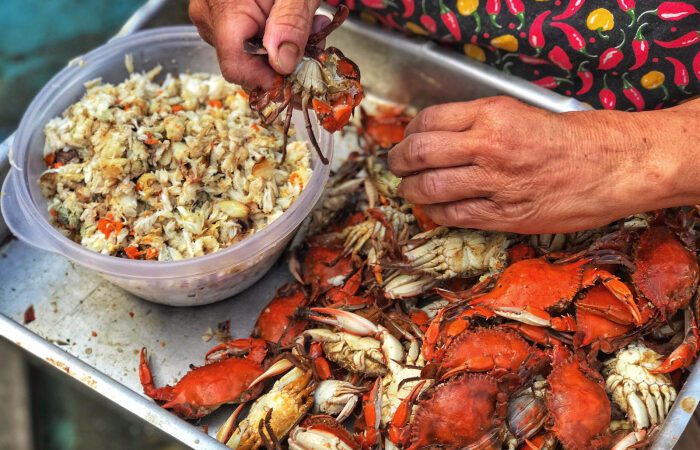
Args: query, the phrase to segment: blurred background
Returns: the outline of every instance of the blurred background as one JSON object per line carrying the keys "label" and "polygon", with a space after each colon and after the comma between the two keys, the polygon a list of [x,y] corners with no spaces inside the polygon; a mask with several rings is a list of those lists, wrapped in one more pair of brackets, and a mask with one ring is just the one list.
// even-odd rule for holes
{"label": "blurred background", "polygon": [[[122,449],[127,448],[172,450],[185,448],[154,427],[105,401],[97,394],[45,363],[34,358],[13,344],[0,338],[0,450],[54,449],[58,450],[89,449]],[[117,32],[130,16],[146,0],[0,0],[0,142],[13,132],[30,101],[42,86],[71,59],[102,44]],[[675,449],[700,449],[700,421],[697,413]],[[179,22],[186,20],[187,0],[170,0],[165,16],[177,16]],[[155,17],[153,22],[166,22],[173,17]]]}
{"label": "blurred background", "polygon": [[[53,450],[112,449],[131,448],[173,450],[185,448],[149,424],[124,411],[116,408],[82,385],[0,338],[0,450],[49,449]],[[13,132],[30,101],[46,82],[73,58],[102,44],[115,34],[144,0],[0,0],[0,142]],[[182,0],[183,10],[187,2]]]}

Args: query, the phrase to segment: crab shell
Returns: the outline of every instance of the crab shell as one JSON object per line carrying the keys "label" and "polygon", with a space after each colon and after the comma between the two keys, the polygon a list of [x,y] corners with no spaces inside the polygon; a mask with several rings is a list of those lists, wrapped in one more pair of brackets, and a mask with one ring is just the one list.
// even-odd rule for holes
{"label": "crab shell", "polygon": [[607,444],[605,434],[610,424],[611,418],[611,405],[604,388],[599,381],[591,379],[593,373],[590,369],[585,372],[580,363],[574,356],[555,366],[547,379],[549,388],[546,394],[546,403],[551,419],[551,423],[549,427],[566,449],[573,450],[581,449],[604,448]]}
{"label": "crab shell", "polygon": [[[261,448],[264,444],[262,433],[267,441],[274,442],[283,439],[289,432],[307,413],[313,404],[314,385],[312,372],[303,370],[295,367],[276,382],[270,391],[257,399],[251,407],[246,418],[240,422],[227,442],[227,446],[234,449],[249,450]],[[264,423],[270,410],[269,426],[274,434],[274,440],[270,437]]]}
{"label": "crab shell", "polygon": [[454,378],[431,389],[425,398],[418,403],[409,429],[410,441],[409,450],[415,450],[426,447],[437,446],[444,449],[480,448],[499,448],[505,436],[504,422],[507,412],[507,394],[501,391],[495,378],[479,374],[468,374]]}
{"label": "crab shell", "polygon": [[305,283],[311,285],[313,293],[322,293],[335,286],[342,286],[350,275],[356,270],[353,260],[349,257],[343,257],[343,249],[335,249],[319,246],[315,246],[308,249],[303,259],[303,279]]}
{"label": "crab shell", "polygon": [[257,320],[254,330],[254,335],[263,340],[276,343],[284,347],[292,344],[295,337],[302,333],[307,326],[308,321],[302,318],[299,314],[300,309],[306,304],[307,298],[300,286],[288,284],[279,289],[276,295],[261,312]]}
{"label": "crab shell", "polygon": [[669,319],[679,309],[687,307],[698,286],[698,278],[700,271],[697,258],[693,252],[689,251],[668,227],[657,226],[645,230],[640,237],[635,253],[636,270],[632,275],[633,282],[639,292],[652,303]]}
{"label": "crab shell", "polygon": [[360,446],[355,438],[341,425],[332,417],[327,415],[317,415],[307,417],[303,422],[291,431],[288,441],[289,450],[359,450]]}
{"label": "crab shell", "polygon": [[144,347],[141,352],[139,368],[139,374],[144,393],[155,400],[164,403],[161,407],[171,410],[180,417],[187,419],[195,419],[206,416],[224,404],[246,402],[256,397],[261,393],[262,386],[249,387],[252,381],[263,373],[263,369],[260,363],[252,358],[239,358],[233,357],[214,362],[195,368],[188,372],[173,386],[166,385],[160,388],[155,387],[150,368],[147,361],[147,353]]}
{"label": "crab shell", "polygon": [[633,316],[607,288],[597,285],[586,291],[582,297],[578,299],[575,306],[576,310],[577,333],[580,341],[579,346],[585,346],[596,343],[603,352],[610,353],[620,346],[615,341],[623,342],[620,338],[634,329]]}
{"label": "crab shell", "polygon": [[462,333],[449,345],[441,358],[437,363],[437,376],[443,379],[463,371],[470,372],[517,373],[527,359],[533,361],[543,358],[544,354],[538,349],[530,345],[516,333],[499,329],[480,328],[476,330]]}

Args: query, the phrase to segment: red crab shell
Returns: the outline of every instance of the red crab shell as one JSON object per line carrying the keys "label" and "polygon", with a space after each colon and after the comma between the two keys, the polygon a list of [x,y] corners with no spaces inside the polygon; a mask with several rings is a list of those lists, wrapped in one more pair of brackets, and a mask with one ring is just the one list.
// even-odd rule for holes
{"label": "red crab shell", "polygon": [[145,394],[159,402],[163,402],[162,408],[170,409],[179,416],[186,419],[196,419],[206,416],[224,404],[246,402],[258,396],[263,388],[262,383],[249,390],[250,384],[263,373],[262,362],[266,353],[262,346],[257,346],[258,342],[253,340],[254,347],[246,358],[233,357],[209,363],[203,366],[196,367],[187,373],[173,386],[167,385],[156,389],[148,361],[148,356],[145,348],[141,349],[139,369],[139,376]]}
{"label": "red crab shell", "polygon": [[321,293],[335,286],[341,286],[345,281],[356,269],[355,265],[351,257],[343,256],[343,250],[319,246],[315,246],[308,249],[303,260],[303,278],[305,283],[311,285],[314,294]]}
{"label": "red crab shell", "polygon": [[535,259],[524,259],[510,265],[499,277],[494,288],[486,294],[473,300],[472,304],[484,305],[490,307],[504,306],[509,307],[527,307],[532,306],[542,310],[553,311],[560,310],[571,302],[582,287],[584,265],[589,261],[583,260],[569,264],[553,264],[542,258]]}
{"label": "red crab shell", "polygon": [[431,446],[438,446],[444,449],[481,448],[500,447],[504,434],[503,424],[507,411],[507,394],[501,391],[495,378],[479,374],[468,374],[454,378],[431,389],[430,394],[418,403],[409,431],[410,446],[408,450],[414,450]]}
{"label": "red crab shell", "polygon": [[516,333],[499,329],[480,328],[476,330],[462,333],[448,346],[444,354],[437,363],[437,376],[444,379],[460,372],[493,372],[494,375],[506,373],[518,373],[524,362],[530,358],[534,361],[537,355],[544,357],[541,351],[530,345]]}
{"label": "red crab shell", "polygon": [[581,340],[580,345],[585,346],[595,342],[599,343],[601,350],[608,353],[615,350],[611,344],[614,339],[622,336],[633,330],[634,326],[632,314],[607,289],[601,286],[594,286],[583,295],[576,303],[576,316],[577,330]]}
{"label": "red crab shell", "polygon": [[610,424],[611,416],[611,405],[604,388],[601,384],[601,380],[592,380],[591,375],[594,371],[584,369],[575,357],[571,357],[562,363],[555,366],[547,379],[549,386],[546,397],[546,403],[552,422],[550,428],[565,448],[571,450],[599,448],[603,448],[606,443],[604,437]]}
{"label": "red crab shell", "polygon": [[632,276],[633,283],[639,292],[652,303],[669,319],[679,309],[687,307],[698,286],[698,276],[700,272],[697,258],[693,252],[689,251],[669,228],[662,226],[657,226],[645,230],[640,237],[635,254],[636,269]]}
{"label": "red crab shell", "polygon": [[288,284],[279,289],[276,295],[261,312],[257,320],[254,330],[254,336],[267,341],[276,343],[284,347],[291,345],[295,337],[302,333],[307,327],[308,321],[299,314],[300,309],[306,305],[307,301],[307,297],[302,288],[296,284]]}

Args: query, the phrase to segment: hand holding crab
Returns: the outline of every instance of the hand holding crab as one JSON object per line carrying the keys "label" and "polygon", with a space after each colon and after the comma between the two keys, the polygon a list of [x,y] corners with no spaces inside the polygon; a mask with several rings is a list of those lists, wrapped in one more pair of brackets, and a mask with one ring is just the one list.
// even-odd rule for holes
{"label": "hand holding crab", "polygon": [[[307,40],[312,29],[317,30],[327,23],[327,18],[320,16],[313,16],[321,0],[304,1],[294,0],[245,0],[241,1],[221,0],[190,0],[189,13],[203,39],[216,47],[222,73],[227,80],[251,88],[261,85],[267,88],[272,86],[276,73],[287,75],[293,71],[301,59]],[[257,36],[263,36],[263,44],[269,52],[267,56],[251,55],[244,52],[244,42]]]}

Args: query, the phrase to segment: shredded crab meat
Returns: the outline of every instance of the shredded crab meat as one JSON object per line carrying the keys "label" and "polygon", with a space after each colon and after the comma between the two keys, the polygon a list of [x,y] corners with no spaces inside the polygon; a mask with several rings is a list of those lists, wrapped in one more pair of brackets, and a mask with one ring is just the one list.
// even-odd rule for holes
{"label": "shredded crab meat", "polygon": [[[135,259],[177,260],[199,256],[219,251],[264,228],[283,214],[299,196],[311,177],[309,145],[304,141],[288,142],[286,160],[281,163],[283,128],[281,120],[266,127],[248,105],[247,94],[238,86],[228,83],[220,76],[205,74],[166,75],[162,83],[154,81],[162,69],[157,67],[146,73],[131,73],[128,79],[115,86],[97,79],[86,83],[86,95],[45,126],[46,141],[43,155],[48,167],[39,180],[54,225],[66,236],[96,252]],[[126,63],[133,71],[133,64],[127,57]]]}

